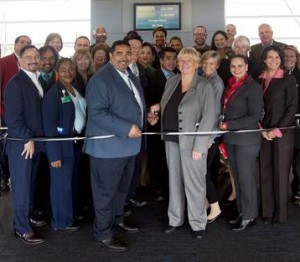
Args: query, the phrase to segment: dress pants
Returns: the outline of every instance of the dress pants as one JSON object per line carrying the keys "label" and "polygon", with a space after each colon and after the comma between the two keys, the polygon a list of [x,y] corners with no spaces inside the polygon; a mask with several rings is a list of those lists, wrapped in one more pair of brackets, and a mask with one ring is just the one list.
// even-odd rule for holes
{"label": "dress pants", "polygon": [[220,157],[218,149],[218,147],[220,143],[220,138],[216,138],[214,142],[208,150],[207,161],[207,168],[206,183],[207,195],[207,199],[210,204],[218,202],[219,200],[218,192],[216,187],[217,185],[217,178],[220,166]]}
{"label": "dress pants", "polygon": [[36,182],[37,170],[38,167],[39,153],[35,153],[32,159],[25,159],[21,154],[23,150],[23,145],[19,144],[15,146],[10,146],[15,149],[8,154],[8,158],[10,169],[11,185],[13,205],[14,219],[14,226],[17,231],[22,234],[31,232],[32,228],[30,222],[31,213],[33,209],[33,203],[35,191],[34,186]]}
{"label": "dress pants", "polygon": [[164,143],[161,139],[161,137],[157,135],[153,135],[148,137],[147,151],[148,155],[148,168],[151,187],[155,195],[161,195],[167,198],[169,189],[168,188],[168,170],[166,160],[165,147]]}
{"label": "dress pants", "polygon": [[263,140],[260,155],[260,176],[261,188],[262,210],[262,216],[265,218],[272,218],[280,222],[284,222],[287,220],[288,208],[289,177],[289,173],[290,173],[293,155],[294,139],[294,135],[293,130],[284,132],[282,138],[276,138],[272,141]]}
{"label": "dress pants", "polygon": [[185,200],[186,198],[189,223],[193,231],[205,230],[207,221],[206,208],[206,154],[198,161],[192,159],[192,151],[180,148],[179,144],[174,142],[169,142],[165,142],[166,150],[167,162],[169,169],[169,205],[168,209],[169,225],[176,227],[180,226],[184,223],[185,213]]}
{"label": "dress pants", "polygon": [[141,166],[141,162],[143,153],[141,150],[137,156],[136,156],[134,172],[133,173],[132,182],[131,180],[130,186],[128,192],[128,194],[126,198],[126,203],[129,203],[129,200],[136,197],[136,193],[139,180]]}
{"label": "dress pants", "polygon": [[61,159],[63,165],[59,168],[54,168],[50,166],[50,174],[51,178],[50,189],[50,195],[52,211],[52,217],[51,226],[56,229],[63,229],[70,225],[74,222],[73,201],[73,192],[74,166],[74,157],[66,157]]}
{"label": "dress pants", "polygon": [[95,158],[90,155],[91,181],[95,213],[94,232],[95,238],[99,241],[109,238],[113,235],[113,227],[117,224],[123,221],[123,210],[126,198],[133,175],[135,164],[135,156],[124,157],[120,158]]}
{"label": "dress pants", "polygon": [[258,208],[257,185],[256,181],[257,163],[257,159],[260,147],[260,144],[246,145],[235,145],[226,143],[226,148],[228,153],[228,157],[229,165],[233,175],[236,189],[237,199],[237,203],[238,209],[241,214],[243,219],[253,219],[257,217],[258,213]]}

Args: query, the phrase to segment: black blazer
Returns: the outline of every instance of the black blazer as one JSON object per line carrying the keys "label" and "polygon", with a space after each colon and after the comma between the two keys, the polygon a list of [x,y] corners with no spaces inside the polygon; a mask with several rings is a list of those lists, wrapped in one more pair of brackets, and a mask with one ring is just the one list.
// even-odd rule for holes
{"label": "black blazer", "polygon": [[[263,52],[263,48],[262,43],[259,43],[251,46],[250,57],[252,60],[258,63],[263,63],[262,59],[261,61],[261,56]],[[271,45],[277,46],[281,48],[287,44],[279,42],[273,40],[273,44]]]}
{"label": "black blazer", "polygon": [[267,89],[264,94],[264,112],[263,125],[265,128],[280,127],[286,127],[294,125],[294,120],[297,109],[298,96],[297,91],[297,84],[295,78],[289,74],[285,73],[283,79],[272,79]]}
{"label": "black blazer", "polygon": [[[46,137],[56,137],[60,136],[65,137],[70,137],[75,136],[74,126],[75,114],[75,108],[74,104],[69,95],[66,95],[70,98],[67,102],[63,102],[62,98],[68,93],[63,84],[58,80],[45,95],[43,102],[43,124]],[[74,141],[52,141],[50,142],[46,142],[47,154],[48,158],[50,162],[60,160],[64,157],[70,157],[74,156]]]}
{"label": "black blazer", "polygon": [[163,94],[165,89],[165,85],[167,80],[161,68],[158,68],[160,69],[151,72],[148,76],[148,86],[145,93],[146,105],[149,107],[153,105],[154,104],[160,103]]}
{"label": "black blazer", "polygon": [[[38,137],[42,137],[44,134],[42,122],[42,98],[40,96],[37,88],[28,75],[21,69],[8,83],[4,96],[5,112],[5,119],[8,129],[8,136],[15,138],[25,139],[22,141],[15,141],[7,140],[6,153],[17,152],[23,149],[23,145],[31,138]],[[43,150],[43,143],[36,143],[36,151]]]}
{"label": "black blazer", "polygon": [[44,94],[49,91],[49,90],[54,83],[55,83],[57,79],[56,73],[57,72],[53,71],[51,78],[50,77],[48,84],[43,78],[41,74],[39,77],[39,81],[44,91]]}
{"label": "black blazer", "polygon": [[[238,87],[234,94],[230,97],[228,102],[226,106],[225,117],[225,121],[227,122],[229,130],[257,129],[259,120],[260,120],[263,106],[263,92],[261,86],[249,75],[248,77],[242,85]],[[238,145],[250,145],[260,143],[261,139],[261,135],[260,132],[254,132],[250,133],[241,133],[237,134],[233,133],[229,133],[224,135],[224,142],[226,143]],[[224,104],[224,97],[229,87],[228,85],[224,92],[222,99],[222,108]]]}

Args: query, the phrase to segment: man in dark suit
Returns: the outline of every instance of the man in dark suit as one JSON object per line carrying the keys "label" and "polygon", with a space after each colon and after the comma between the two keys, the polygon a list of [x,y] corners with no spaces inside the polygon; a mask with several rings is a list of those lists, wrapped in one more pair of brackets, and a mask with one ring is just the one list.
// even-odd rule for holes
{"label": "man in dark suit", "polygon": [[[168,196],[168,175],[165,152],[165,148],[164,143],[159,136],[149,136],[147,145],[148,157],[148,168],[150,179],[151,187],[153,191],[155,197],[158,201],[162,200]],[[176,50],[171,47],[164,47],[161,51],[159,55],[160,59],[160,68],[157,70],[150,73],[148,77],[148,86],[146,92],[146,103],[149,108],[155,104],[160,103],[162,96],[164,92],[165,86],[167,79],[175,75],[176,71],[177,59],[177,55]],[[160,132],[161,130],[160,124],[152,126],[148,125],[148,132]]]}
{"label": "man in dark suit", "polygon": [[[48,203],[50,202],[49,190],[50,184],[50,175],[49,164],[46,153],[42,152],[40,156],[38,173],[37,182],[35,198],[34,213],[43,215],[38,217],[41,217],[45,215],[45,211],[49,213],[48,207]],[[49,90],[52,85],[56,82],[57,76],[55,71],[55,67],[58,60],[58,54],[55,49],[51,46],[44,46],[40,48],[39,47],[40,61],[38,68],[39,72],[40,72],[39,81],[45,93]]]}
{"label": "man in dark suit", "polygon": [[40,81],[45,92],[47,92],[50,87],[56,82],[57,78],[56,72],[55,71],[55,67],[57,63],[58,59],[58,54],[55,49],[51,46],[44,46],[39,49],[40,57],[40,61],[39,66],[40,76],[39,81]]}
{"label": "man in dark suit", "polygon": [[[131,48],[132,55],[131,56],[131,61],[128,69],[136,76],[140,83],[144,91],[146,90],[148,83],[145,69],[138,61],[139,56],[142,49],[142,38],[138,35],[129,35],[125,37],[124,36],[124,40],[128,42]],[[136,161],[134,173],[131,183],[126,201],[126,204],[124,212],[127,212],[128,215],[132,212],[130,208],[131,206],[136,207],[143,207],[147,203],[138,199],[136,195],[136,190],[139,178],[141,168],[142,158],[145,151],[145,137],[143,137],[141,150],[137,156]]]}
{"label": "man in dark suit", "polygon": [[273,38],[273,32],[271,26],[268,24],[261,24],[258,28],[260,40],[262,42],[251,46],[250,55],[250,60],[251,58],[254,62],[262,64],[264,62],[261,60],[261,56],[265,47],[272,45],[278,46],[282,48],[283,47],[287,44],[275,41]]}
{"label": "man in dark suit", "polygon": [[[31,39],[25,35],[21,35],[16,38],[14,44],[14,52],[11,54],[0,59],[0,67],[1,79],[0,77],[1,86],[0,84],[1,90],[0,94],[1,102],[0,114],[1,118],[1,126],[4,126],[5,124],[3,120],[4,114],[4,108],[3,101],[4,99],[3,94],[8,82],[19,70],[19,64],[18,59],[20,54],[20,50],[25,46],[31,44]],[[1,171],[1,187],[4,191],[9,190],[8,182],[9,174],[7,159],[6,155],[3,154],[2,143],[1,141],[0,148],[1,158],[0,162],[1,166],[0,173]]]}
{"label": "man in dark suit", "polygon": [[5,91],[4,104],[5,102],[5,119],[8,129],[8,137],[20,139],[21,140],[8,140],[6,146],[5,152],[7,153],[9,162],[12,187],[12,195],[14,210],[14,218],[15,236],[27,244],[39,244],[44,242],[44,238],[35,233],[32,227],[31,213],[32,209],[36,171],[39,156],[39,152],[43,149],[43,142],[35,142],[30,139],[43,136],[42,117],[42,99],[44,92],[38,80],[38,65],[40,60],[40,56],[37,47],[29,45],[23,48],[20,52],[20,56],[19,61],[21,70],[10,80]]}
{"label": "man in dark suit", "polygon": [[135,156],[139,153],[141,145],[141,133],[145,116],[145,107],[142,88],[137,78],[127,69],[131,59],[131,48],[127,41],[120,40],[113,43],[109,55],[111,60],[102,69],[91,78],[88,84],[86,92],[86,97],[88,108],[88,114],[86,132],[86,137],[113,135],[113,137],[101,139],[87,139],[84,145],[84,151],[90,155],[92,192],[93,194],[95,214],[94,233],[96,240],[100,242],[101,246],[112,251],[125,251],[129,248],[115,237],[114,232],[116,229],[124,232],[135,233],[140,230],[136,227],[132,227],[126,224],[123,219],[123,210],[125,201],[134,170],[135,160]]}

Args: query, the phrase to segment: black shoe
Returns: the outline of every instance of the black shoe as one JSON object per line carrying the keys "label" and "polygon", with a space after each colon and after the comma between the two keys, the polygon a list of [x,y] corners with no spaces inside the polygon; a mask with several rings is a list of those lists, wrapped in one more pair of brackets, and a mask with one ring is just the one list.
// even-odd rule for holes
{"label": "black shoe", "polygon": [[32,232],[22,234],[19,232],[15,230],[14,229],[14,233],[15,237],[21,240],[26,244],[32,245],[36,245],[41,244],[45,242],[45,239],[41,236],[37,234],[32,231]]}
{"label": "black shoe", "polygon": [[100,245],[104,248],[110,251],[120,252],[124,252],[128,251],[128,247],[116,238],[114,237],[106,239],[99,241]]}
{"label": "black shoe", "polygon": [[273,219],[271,218],[263,218],[263,224],[265,225],[269,225],[273,224]]}
{"label": "black shoe", "polygon": [[130,205],[126,205],[124,206],[123,215],[125,217],[130,216],[133,212],[131,206]]}
{"label": "black shoe", "polygon": [[236,224],[241,219],[241,215],[240,214],[236,214],[234,215],[230,218],[229,218],[228,222],[231,224]]}
{"label": "black shoe", "polygon": [[148,203],[145,201],[140,201],[134,198],[130,198],[129,201],[130,204],[134,207],[142,207],[146,205]]}
{"label": "black shoe", "polygon": [[69,226],[67,226],[64,230],[68,232],[75,232],[79,230],[81,226],[80,225],[80,224],[76,221],[74,222]]}
{"label": "black shoe", "polygon": [[197,239],[202,239],[205,235],[205,230],[196,230],[198,231],[194,231],[194,234]]}
{"label": "black shoe", "polygon": [[122,222],[118,224],[114,227],[118,230],[122,232],[129,233],[137,233],[139,232],[139,228],[138,227],[130,226],[126,224],[123,222]]}
{"label": "black shoe", "polygon": [[223,206],[227,206],[231,207],[235,205],[236,203],[236,199],[232,200],[227,200],[229,199],[225,200],[224,202],[221,202],[222,207]]}
{"label": "black shoe", "polygon": [[177,231],[177,227],[176,227],[169,225],[164,229],[164,233],[169,234],[175,231],[176,229]]}
{"label": "black shoe", "polygon": [[44,220],[42,220],[31,218],[30,217],[30,222],[33,226],[40,227],[45,225],[48,223]]}
{"label": "black shoe", "polygon": [[60,231],[72,233],[78,231],[80,229],[80,225],[79,223],[75,221],[76,222],[74,222],[70,225],[64,228],[54,228],[55,231]]}
{"label": "black shoe", "polygon": [[158,195],[155,197],[155,201],[160,202],[165,200],[165,199],[162,195]]}
{"label": "black shoe", "polygon": [[255,219],[251,219],[245,220],[243,219],[239,222],[241,223],[239,223],[232,228],[233,231],[242,231],[246,229],[248,227],[255,224]]}

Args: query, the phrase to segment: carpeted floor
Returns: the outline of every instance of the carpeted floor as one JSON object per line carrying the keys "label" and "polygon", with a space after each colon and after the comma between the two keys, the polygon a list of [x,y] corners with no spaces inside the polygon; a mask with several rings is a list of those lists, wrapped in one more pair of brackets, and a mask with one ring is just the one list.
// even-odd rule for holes
{"label": "carpeted floor", "polygon": [[167,217],[166,213],[167,203],[151,201],[147,206],[135,209],[133,214],[127,218],[132,222],[136,222],[141,229],[141,233],[129,235],[119,234],[130,246],[130,250],[125,253],[115,253],[109,252],[98,246],[93,239],[93,220],[91,215],[86,219],[78,232],[72,233],[60,233],[52,231],[48,225],[37,230],[46,237],[47,242],[38,246],[27,246],[13,236],[11,195],[7,193],[0,196],[0,262],[62,262],[101,262],[110,261],[117,262],[121,261],[128,262],[142,261],[157,262],[177,262],[185,261],[189,262],[204,261],[260,261],[300,261],[300,207],[289,206],[290,217],[287,223],[278,225],[264,226],[259,218],[256,225],[242,232],[232,232],[224,216],[207,226],[207,234],[204,240],[196,240],[193,236],[189,226],[185,225],[177,231],[169,235],[163,233],[162,229],[167,225]]}

